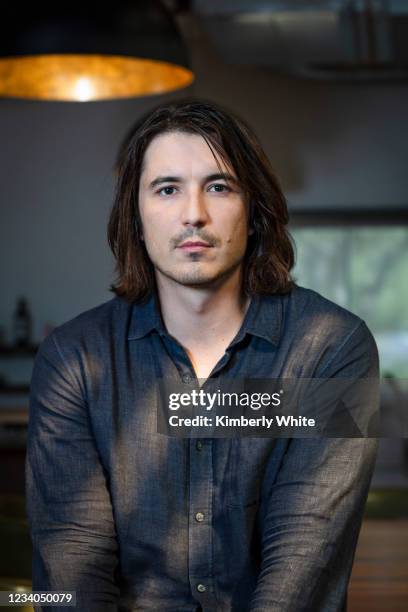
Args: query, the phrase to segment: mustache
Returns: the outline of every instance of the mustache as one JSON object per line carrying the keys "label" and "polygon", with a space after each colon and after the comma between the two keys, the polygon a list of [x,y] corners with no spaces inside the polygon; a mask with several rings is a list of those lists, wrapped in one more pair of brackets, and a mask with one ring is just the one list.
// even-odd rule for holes
{"label": "mustache", "polygon": [[178,236],[171,239],[170,243],[172,248],[177,248],[181,244],[187,240],[193,240],[202,241],[208,243],[211,247],[219,246],[220,240],[214,236],[210,234],[205,230],[200,230],[198,231],[193,229],[184,232]]}

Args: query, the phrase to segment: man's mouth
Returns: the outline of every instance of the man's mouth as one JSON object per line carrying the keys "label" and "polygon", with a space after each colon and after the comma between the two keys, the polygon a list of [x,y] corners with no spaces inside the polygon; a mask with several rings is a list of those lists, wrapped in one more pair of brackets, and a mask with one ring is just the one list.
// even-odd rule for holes
{"label": "man's mouth", "polygon": [[211,248],[211,245],[203,241],[187,241],[178,246],[179,249],[192,251],[204,249],[207,248]]}

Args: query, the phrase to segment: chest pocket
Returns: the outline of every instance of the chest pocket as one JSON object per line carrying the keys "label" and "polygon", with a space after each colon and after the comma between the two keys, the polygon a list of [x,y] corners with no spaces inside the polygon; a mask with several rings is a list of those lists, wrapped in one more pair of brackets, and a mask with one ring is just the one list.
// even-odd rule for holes
{"label": "chest pocket", "polygon": [[235,507],[242,507],[255,505],[259,502],[263,486],[265,485],[265,474],[270,474],[269,463],[275,459],[274,454],[275,440],[266,438],[232,438],[231,443],[230,452],[229,471],[227,480],[228,484],[227,505]]}

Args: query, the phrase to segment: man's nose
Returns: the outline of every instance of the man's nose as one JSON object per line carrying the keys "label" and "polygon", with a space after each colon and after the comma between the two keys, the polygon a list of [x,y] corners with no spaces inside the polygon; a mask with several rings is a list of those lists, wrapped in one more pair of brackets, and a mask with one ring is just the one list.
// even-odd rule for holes
{"label": "man's nose", "polygon": [[182,214],[182,221],[183,225],[189,225],[200,226],[204,225],[208,222],[209,218],[204,195],[200,192],[194,191],[189,193],[183,205]]}

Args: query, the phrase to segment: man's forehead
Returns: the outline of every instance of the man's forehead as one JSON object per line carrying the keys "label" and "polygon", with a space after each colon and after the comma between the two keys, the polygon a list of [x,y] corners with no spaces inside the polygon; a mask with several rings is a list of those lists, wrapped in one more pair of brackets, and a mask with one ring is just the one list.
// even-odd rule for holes
{"label": "man's forehead", "polygon": [[149,144],[144,154],[142,172],[146,174],[157,173],[169,175],[178,175],[199,172],[203,174],[211,174],[217,172],[223,172],[235,175],[233,169],[215,152],[201,135],[182,132],[171,132],[156,135]]}

